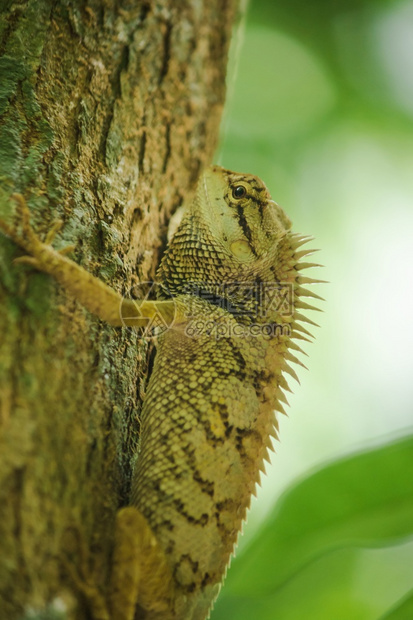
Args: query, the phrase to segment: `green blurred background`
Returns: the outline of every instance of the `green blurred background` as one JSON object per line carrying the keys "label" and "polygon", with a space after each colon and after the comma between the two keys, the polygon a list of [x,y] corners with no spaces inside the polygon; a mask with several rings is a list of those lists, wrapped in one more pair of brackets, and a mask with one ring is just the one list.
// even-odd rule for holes
{"label": "green blurred background", "polygon": [[[280,441],[251,512],[238,551],[212,619],[342,620],[413,619],[413,606],[408,594],[413,585],[413,418],[412,414],[413,376],[413,126],[413,2],[384,0],[290,1],[250,0],[246,18],[240,21],[234,40],[228,82],[228,99],[217,162],[228,168],[259,175],[293,221],[295,231],[315,236],[313,246],[321,249],[315,259],[326,266],[313,275],[331,282],[315,291],[325,297],[324,314],[310,317],[320,323],[315,342],[307,347],[309,372],[299,370],[301,386],[293,386],[288,418],[280,419]],[[317,534],[311,553],[302,547],[290,575],[277,577],[278,566],[293,557],[298,533],[307,542],[308,514],[314,509],[317,513],[311,530]],[[294,533],[275,543],[273,555],[265,542],[285,518],[291,523],[297,517]],[[329,468],[321,484],[314,470],[353,452],[358,454]],[[300,482],[306,477],[308,482],[305,500]],[[328,532],[319,516],[329,514]],[[347,535],[336,530],[345,523]],[[301,498],[295,508],[291,496]],[[254,586],[265,580],[265,589]],[[264,556],[255,551],[262,546]]]}

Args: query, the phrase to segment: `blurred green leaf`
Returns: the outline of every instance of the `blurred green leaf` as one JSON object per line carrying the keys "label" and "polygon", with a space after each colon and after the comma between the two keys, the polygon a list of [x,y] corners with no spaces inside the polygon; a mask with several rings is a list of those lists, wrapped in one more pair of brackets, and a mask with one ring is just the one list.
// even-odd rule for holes
{"label": "blurred green leaf", "polygon": [[379,620],[411,620],[413,617],[413,591],[412,589],[406,597],[405,597],[394,606],[384,615]]}
{"label": "blurred green leaf", "polygon": [[373,617],[369,612],[368,605],[363,601],[355,599],[350,595],[354,581],[354,571],[357,564],[357,554],[354,550],[346,549],[327,554],[315,561],[301,571],[296,576],[274,592],[263,596],[242,596],[224,597],[225,587],[211,620],[225,620],[229,618],[235,618],[239,620],[249,620],[258,618],[262,620],[330,620],[377,620],[377,612]]}
{"label": "blurred green leaf", "polygon": [[[240,620],[304,620],[389,620],[381,615],[394,605],[411,586],[413,579],[412,542],[401,545],[379,549],[344,548],[326,553],[306,566],[275,591],[267,595],[254,597],[248,596],[225,597],[219,599],[211,620],[226,620],[231,617]],[[393,616],[390,620],[403,620],[412,619],[412,614],[399,618]]]}
{"label": "blurred green leaf", "polygon": [[239,595],[256,597],[273,592],[300,569],[314,559],[329,551],[347,546],[378,547],[392,544],[413,534],[413,482],[411,476],[411,464],[413,460],[413,435],[405,439],[347,457],[328,465],[292,487],[281,497],[265,524],[242,556],[235,561],[229,573],[222,597]]}

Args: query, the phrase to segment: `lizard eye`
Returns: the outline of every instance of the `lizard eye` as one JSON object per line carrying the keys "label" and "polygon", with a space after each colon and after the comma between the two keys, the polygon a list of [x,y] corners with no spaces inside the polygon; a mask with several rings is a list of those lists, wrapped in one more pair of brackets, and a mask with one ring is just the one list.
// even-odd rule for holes
{"label": "lizard eye", "polygon": [[241,185],[239,185],[232,188],[232,196],[236,199],[240,199],[246,196],[247,191],[245,187]]}

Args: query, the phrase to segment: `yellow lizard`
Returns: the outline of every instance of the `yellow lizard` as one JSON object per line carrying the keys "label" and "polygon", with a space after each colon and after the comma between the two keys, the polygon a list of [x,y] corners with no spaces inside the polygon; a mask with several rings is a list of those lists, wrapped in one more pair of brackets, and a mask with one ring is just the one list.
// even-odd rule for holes
{"label": "yellow lizard", "polygon": [[144,326],[153,321],[168,326],[159,336],[158,349],[141,416],[140,447],[133,478],[130,505],[118,513],[111,587],[108,606],[95,596],[93,613],[96,620],[205,620],[217,596],[255,488],[277,431],[276,411],[282,412],[288,385],[283,373],[297,377],[288,362],[299,362],[290,349],[300,350],[294,340],[309,335],[301,321],[313,323],[300,314],[301,309],[313,308],[301,299],[306,296],[319,297],[302,286],[317,281],[302,275],[302,269],[314,265],[300,261],[309,251],[297,249],[310,238],[292,234],[290,220],[272,199],[264,183],[255,176],[231,172],[215,165],[203,172],[194,197],[168,247],[157,273],[165,298],[141,303],[125,299],[65,256],[68,249],[57,253],[50,244],[58,227],[54,227],[43,244],[30,227],[28,210],[22,196],[16,196],[21,217],[20,229],[0,222],[0,228],[30,255],[17,259],[53,276],[91,312],[112,325]]}

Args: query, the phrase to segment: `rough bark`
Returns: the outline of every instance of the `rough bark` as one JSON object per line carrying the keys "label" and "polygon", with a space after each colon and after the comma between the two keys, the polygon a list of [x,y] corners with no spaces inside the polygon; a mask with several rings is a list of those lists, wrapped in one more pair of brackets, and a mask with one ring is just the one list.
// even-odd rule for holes
{"label": "rough bark", "polygon": [[[73,259],[126,295],[135,282],[153,279],[165,241],[168,217],[192,190],[201,168],[212,160],[223,102],[226,60],[235,0],[122,1],[110,0],[33,0],[17,2],[3,1],[0,10],[0,216],[12,223],[15,205],[8,198],[16,190],[28,199],[35,231],[45,235],[55,218],[64,220],[64,227],[54,246],[77,245]],[[46,276],[11,261],[22,253],[4,235],[0,240],[0,618],[46,617],[85,618],[88,614],[66,567],[66,559],[80,569],[82,540],[89,552],[95,581],[104,593],[109,569],[115,511],[127,499],[130,459],[138,438],[139,407],[147,373],[148,346],[133,330],[108,327],[90,315]]]}

